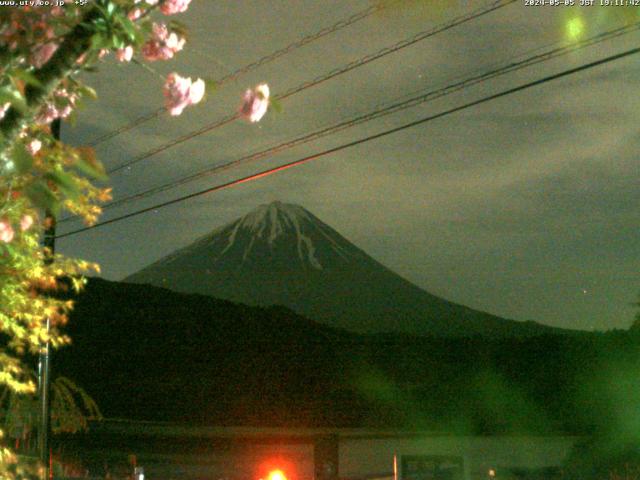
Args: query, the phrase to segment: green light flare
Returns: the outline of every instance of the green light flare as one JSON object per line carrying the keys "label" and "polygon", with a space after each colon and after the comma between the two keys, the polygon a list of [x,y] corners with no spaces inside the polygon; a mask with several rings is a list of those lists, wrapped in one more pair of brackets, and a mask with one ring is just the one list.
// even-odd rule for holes
{"label": "green light flare", "polygon": [[584,33],[585,28],[584,21],[579,17],[573,17],[567,22],[566,29],[567,34],[570,40],[575,41],[579,39]]}

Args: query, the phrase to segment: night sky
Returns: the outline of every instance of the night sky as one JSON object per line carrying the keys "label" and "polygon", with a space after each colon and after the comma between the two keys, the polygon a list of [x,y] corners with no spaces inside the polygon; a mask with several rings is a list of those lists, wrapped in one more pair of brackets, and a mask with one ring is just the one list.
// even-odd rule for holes
{"label": "night sky", "polygon": [[[450,300],[505,317],[579,329],[626,328],[633,319],[640,290],[640,135],[640,58],[638,54],[474,107],[261,179],[59,240],[58,251],[99,262],[107,279],[118,280],[263,203],[279,200],[300,204],[385,265],[430,292]],[[431,91],[517,60],[640,20],[637,7],[526,6],[521,0],[282,100],[282,113],[270,112],[259,125],[236,121],[196,137],[112,175],[115,199],[233,160],[421,92]],[[190,29],[187,45],[174,61],[149,64],[153,71],[108,60],[97,74],[86,78],[101,97],[81,111],[76,126],[63,125],[63,140],[82,145],[161,106],[163,76],[172,71],[216,80],[301,38],[374,5],[371,1],[193,0],[190,10],[179,19]],[[99,145],[96,152],[108,169],[235,112],[244,89],[266,81],[275,95],[490,3],[442,1],[407,1],[400,7],[376,13],[222,85],[202,104],[173,119],[165,114]],[[390,115],[107,212],[106,219],[328,149],[640,45],[640,33],[635,32],[481,83],[448,96]],[[59,234],[80,227],[78,222],[61,223]]]}

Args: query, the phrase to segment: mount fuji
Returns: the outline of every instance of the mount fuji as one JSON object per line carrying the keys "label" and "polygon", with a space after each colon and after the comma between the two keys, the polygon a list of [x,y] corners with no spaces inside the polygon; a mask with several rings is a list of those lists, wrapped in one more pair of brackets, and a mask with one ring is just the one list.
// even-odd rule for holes
{"label": "mount fuji", "polygon": [[428,293],[379,263],[301,206],[276,201],[258,207],[246,215],[213,231],[190,245],[173,253],[126,278],[124,282],[154,285],[181,292],[203,294],[251,305],[283,305],[313,320],[336,327],[360,333],[379,333],[388,332],[440,336],[462,336],[483,335],[493,337],[528,336],[557,332],[559,330],[536,323],[508,320],[453,303]]}

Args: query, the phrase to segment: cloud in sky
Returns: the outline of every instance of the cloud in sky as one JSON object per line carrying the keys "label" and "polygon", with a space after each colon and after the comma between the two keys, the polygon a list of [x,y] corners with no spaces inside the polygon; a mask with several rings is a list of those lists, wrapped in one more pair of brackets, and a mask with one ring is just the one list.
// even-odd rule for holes
{"label": "cloud in sky", "polygon": [[[629,58],[522,92],[332,155],[298,168],[60,241],[60,251],[100,261],[108,279],[123,277],[264,202],[278,199],[303,205],[383,263],[433,293],[470,306],[517,319],[533,319],[554,325],[578,328],[625,328],[631,321],[640,287],[640,211],[640,170],[637,162],[640,71],[636,57]],[[613,12],[525,7],[518,3],[329,81],[284,101],[282,114],[270,114],[258,125],[232,124],[186,142],[112,177],[117,198],[270,146],[362,112],[410,92],[437,87],[564,40],[566,21],[578,12],[585,21],[587,35],[613,27],[618,17]],[[163,116],[99,146],[98,155],[110,167],[233,112],[245,87],[267,80],[275,94],[428,28],[429,20],[401,12],[396,15],[378,15],[308,45],[221,88],[204,106],[196,107],[177,120]],[[157,66],[162,75],[173,69],[189,75],[217,77],[370,5],[366,2],[264,2],[261,17],[237,14],[257,8],[254,1],[196,2],[184,21],[191,30],[190,41],[176,64]],[[209,178],[124,208],[107,212],[104,218],[297,158],[389,128],[637,45],[640,35],[635,33],[477,86],[460,93],[355,128],[222,175]],[[63,131],[63,137],[79,144],[161,106],[160,79],[143,69],[108,64],[95,79],[101,99],[80,114],[79,127]],[[435,24],[477,6],[475,2],[463,2],[430,22]]]}

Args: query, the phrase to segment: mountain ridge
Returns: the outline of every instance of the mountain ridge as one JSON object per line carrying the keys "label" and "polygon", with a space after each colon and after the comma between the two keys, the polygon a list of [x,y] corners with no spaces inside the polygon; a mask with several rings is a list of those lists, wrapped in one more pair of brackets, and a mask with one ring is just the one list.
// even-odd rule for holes
{"label": "mountain ridge", "polygon": [[408,281],[373,258],[303,207],[278,201],[259,206],[246,215],[216,229],[187,246],[176,251],[124,279],[125,282],[148,284],[169,288],[177,292],[199,293],[251,305],[283,305],[304,316],[328,325],[360,333],[396,332],[426,335],[461,336],[471,335],[506,336],[526,336],[563,330],[533,322],[522,322],[505,319],[439,298]]}
{"label": "mountain ridge", "polygon": [[333,328],[300,316],[284,307],[252,307],[197,294],[184,294],[153,286],[120,283],[91,278],[82,294],[66,293],[77,302],[64,331],[73,339],[71,346],[54,351],[55,374],[71,377],[95,399],[106,417],[203,425],[315,427],[380,427],[438,429],[485,432],[579,431],[606,414],[599,410],[605,403],[611,371],[636,379],[635,363],[640,337],[626,332],[551,334],[521,338],[489,339],[477,336],[464,338],[427,337],[404,334],[361,335]]}

